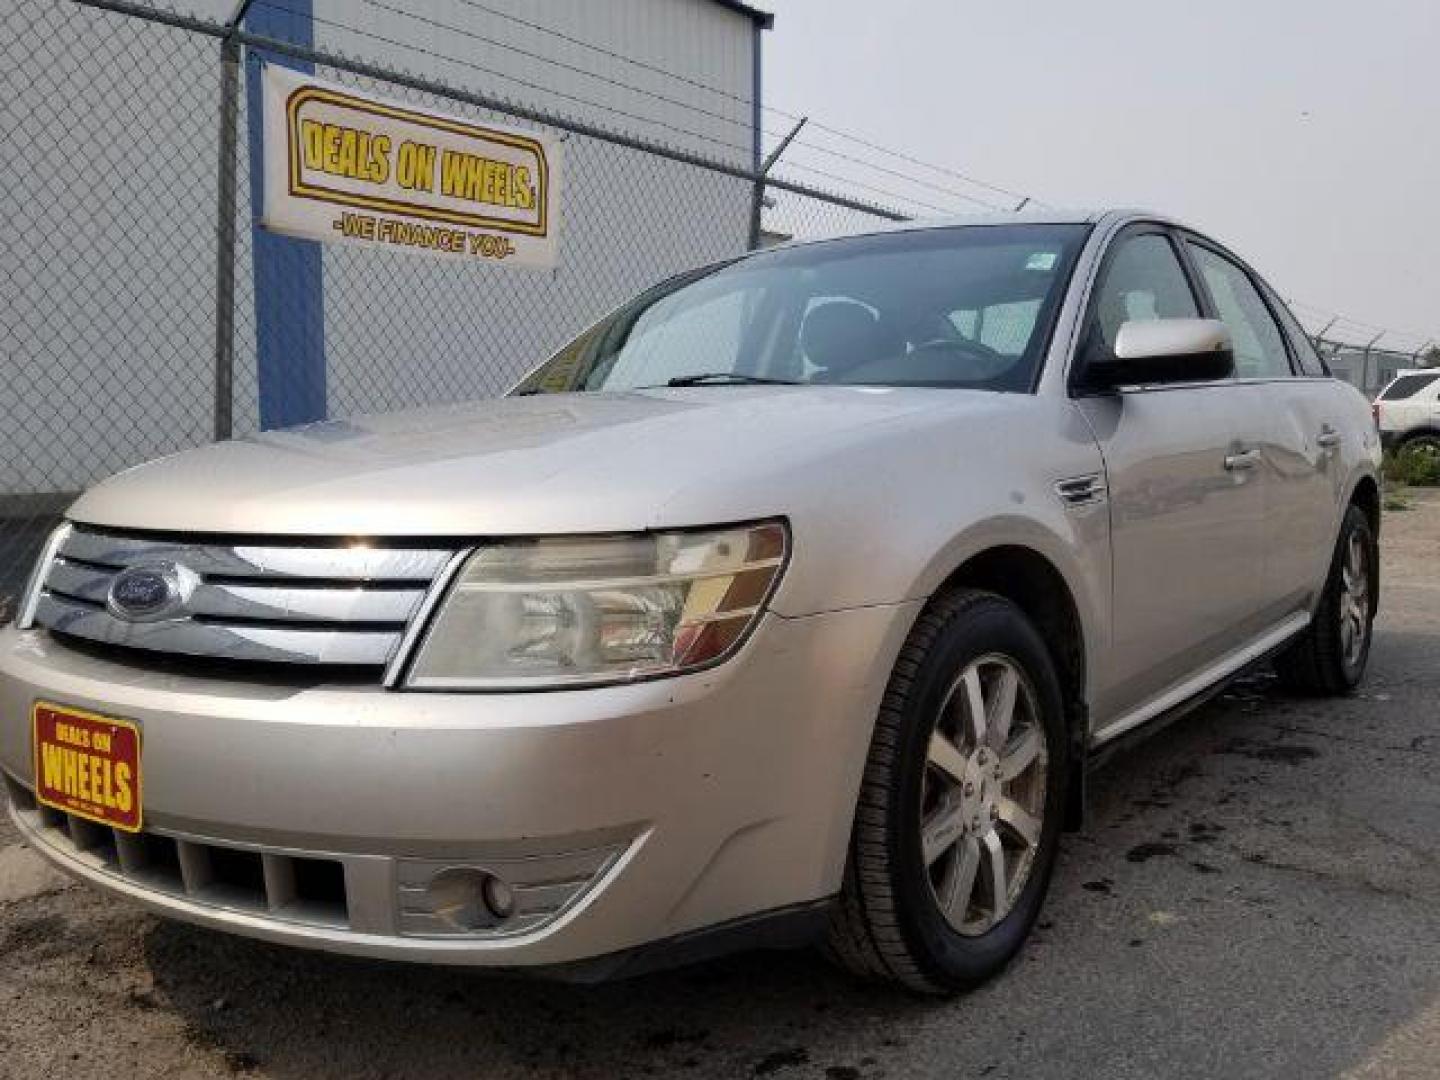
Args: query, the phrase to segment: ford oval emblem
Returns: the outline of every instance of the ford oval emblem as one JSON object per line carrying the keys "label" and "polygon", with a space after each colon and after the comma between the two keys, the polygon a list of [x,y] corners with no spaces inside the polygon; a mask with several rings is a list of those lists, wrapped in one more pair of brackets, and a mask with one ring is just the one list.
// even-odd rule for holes
{"label": "ford oval emblem", "polygon": [[148,564],[129,567],[117,575],[112,582],[107,596],[107,608],[111,614],[126,621],[137,622],[157,620],[176,614],[183,601],[179,569],[172,564]]}

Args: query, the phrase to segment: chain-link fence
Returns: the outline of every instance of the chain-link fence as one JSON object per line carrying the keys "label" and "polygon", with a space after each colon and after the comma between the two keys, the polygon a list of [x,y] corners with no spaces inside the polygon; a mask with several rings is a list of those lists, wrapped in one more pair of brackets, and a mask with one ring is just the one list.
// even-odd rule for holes
{"label": "chain-link fence", "polygon": [[1314,342],[1333,373],[1353,385],[1369,398],[1374,398],[1395,376],[1398,371],[1425,366],[1431,361],[1431,356],[1425,352],[1400,352],[1395,350],[1375,347],[1374,341],[1368,345],[1350,343],[1317,336]]}
{"label": "chain-link fence", "polygon": [[[620,110],[576,116],[560,110],[569,97],[525,68],[532,92],[524,102],[499,97],[464,51],[424,38],[425,75],[404,68],[395,42],[365,20],[327,25],[348,51],[317,49],[286,0],[253,5],[212,2],[197,13],[165,5],[98,0],[11,0],[0,15],[0,138],[6,161],[0,204],[7,230],[0,279],[5,379],[0,384],[0,623],[9,617],[37,546],[77,490],[117,470],[233,432],[236,436],[301,420],[496,395],[590,322],[640,289],[676,271],[734,255],[778,236],[818,236],[901,214],[776,177],[767,183],[753,153],[753,134],[673,146]],[[258,134],[258,66],[266,62],[301,68],[326,79],[438,112],[536,130],[564,141],[565,174],[562,258],[553,271],[523,271],[365,247],[295,242],[259,229],[250,185]],[[273,393],[275,364],[288,365],[282,394]]]}
{"label": "chain-link fence", "polygon": [[[753,94],[730,92],[665,122],[617,99],[583,100],[562,79],[568,69],[521,47],[508,74],[475,62],[473,49],[493,31],[442,26],[426,5],[363,0],[366,12],[331,2],[317,16],[312,0],[178,0],[199,10],[175,7],[172,0],[12,0],[0,8],[0,143],[4,148],[0,331],[0,623],[11,616],[23,578],[43,537],[78,490],[123,468],[231,433],[242,435],[301,421],[495,395],[612,306],[669,274],[766,244],[844,233],[905,214],[800,182],[779,150],[759,160]],[[263,230],[251,186],[260,147],[260,65],[297,67],[329,81],[436,112],[536,131],[564,142],[563,254],[553,271],[524,271],[369,247],[294,241]],[[1413,357],[1320,341],[1336,373],[1372,394]],[[397,21],[434,30],[407,44],[390,25]],[[674,89],[637,88],[655,112]],[[454,0],[483,20],[501,13],[490,5]]]}

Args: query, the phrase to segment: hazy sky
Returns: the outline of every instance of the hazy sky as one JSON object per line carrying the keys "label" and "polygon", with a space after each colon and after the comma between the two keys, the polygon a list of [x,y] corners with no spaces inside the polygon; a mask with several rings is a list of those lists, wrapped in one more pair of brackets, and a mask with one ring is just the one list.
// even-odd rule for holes
{"label": "hazy sky", "polygon": [[[1440,0],[989,0],[770,0],[777,23],[764,42],[764,100],[920,157],[1062,206],[1140,205],[1174,214],[1233,247],[1288,297],[1312,306],[1297,309],[1309,326],[1323,320],[1314,307],[1400,331],[1382,343],[1411,348],[1440,333]],[[900,182],[814,155],[802,159],[897,189]],[[951,179],[890,162],[944,186],[961,186]],[[874,156],[867,150],[834,142],[834,148]],[[929,191],[910,189],[937,201],[961,205]],[[771,114],[766,127],[783,127],[785,119]],[[1347,337],[1365,332],[1351,323]]]}

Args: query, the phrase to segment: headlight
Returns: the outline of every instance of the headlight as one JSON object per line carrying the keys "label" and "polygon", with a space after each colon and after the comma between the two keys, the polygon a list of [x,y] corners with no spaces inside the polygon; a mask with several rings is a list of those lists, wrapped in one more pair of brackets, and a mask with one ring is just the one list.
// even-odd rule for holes
{"label": "headlight", "polygon": [[63,523],[54,530],[40,552],[27,583],[16,612],[15,625],[17,629],[23,630],[32,628],[44,582],[57,553],[71,531],[70,523]]}
{"label": "headlight", "polygon": [[422,642],[406,683],[415,688],[523,689],[624,681],[683,672],[719,662],[738,648],[770,597],[787,557],[788,531],[782,523],[770,522],[702,531],[669,532],[608,538],[555,538],[503,543],[478,549],[464,564]]}

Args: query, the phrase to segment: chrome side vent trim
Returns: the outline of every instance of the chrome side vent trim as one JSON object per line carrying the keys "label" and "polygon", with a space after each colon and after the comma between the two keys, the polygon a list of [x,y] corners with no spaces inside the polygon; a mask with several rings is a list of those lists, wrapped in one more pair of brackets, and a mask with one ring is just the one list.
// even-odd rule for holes
{"label": "chrome side vent trim", "polygon": [[1061,501],[1069,507],[1081,507],[1100,503],[1105,500],[1107,492],[1103,475],[1097,473],[1056,481],[1055,489]]}

